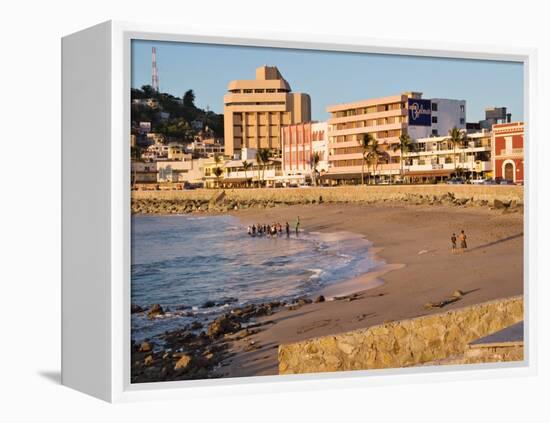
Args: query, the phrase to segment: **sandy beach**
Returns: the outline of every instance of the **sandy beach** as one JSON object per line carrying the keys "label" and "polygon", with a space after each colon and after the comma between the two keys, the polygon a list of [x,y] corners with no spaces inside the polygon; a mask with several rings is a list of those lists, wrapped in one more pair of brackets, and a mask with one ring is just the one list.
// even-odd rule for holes
{"label": "sandy beach", "polygon": [[[245,224],[260,222],[294,222],[299,215],[302,230],[309,232],[337,233],[342,231],[360,234],[373,243],[373,253],[387,265],[322,293],[328,297],[346,294],[345,298],[305,305],[292,310],[286,309],[258,319],[261,330],[250,336],[230,343],[230,355],[216,372],[215,376],[233,377],[277,374],[277,349],[279,345],[371,326],[386,322],[420,316],[523,293],[523,213],[476,207],[462,207],[442,205],[332,204],[318,204],[235,211],[231,213]],[[454,232],[458,235],[463,228],[468,236],[468,250],[462,254],[451,254],[450,236]],[[443,300],[459,289],[465,294],[460,300],[441,309],[426,309],[424,304]]]}

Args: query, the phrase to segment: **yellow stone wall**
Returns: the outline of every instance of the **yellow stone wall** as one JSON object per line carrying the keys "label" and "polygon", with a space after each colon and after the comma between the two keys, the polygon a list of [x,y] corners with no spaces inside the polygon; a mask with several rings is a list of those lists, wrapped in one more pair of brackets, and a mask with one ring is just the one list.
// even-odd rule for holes
{"label": "yellow stone wall", "polygon": [[444,359],[464,354],[470,342],[523,320],[523,295],[475,305],[442,313],[406,320],[393,322],[337,335],[317,338],[301,342],[278,346],[279,374],[287,374],[408,367]]}

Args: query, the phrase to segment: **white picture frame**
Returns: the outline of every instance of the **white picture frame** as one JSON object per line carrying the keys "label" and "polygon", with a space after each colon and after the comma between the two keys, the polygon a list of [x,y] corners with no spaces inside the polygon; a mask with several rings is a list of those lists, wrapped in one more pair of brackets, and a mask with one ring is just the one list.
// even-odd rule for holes
{"label": "white picture frame", "polygon": [[[427,41],[420,44],[412,41],[283,33],[231,32],[220,29],[118,22],[110,21],[64,37],[62,41],[62,301],[62,384],[110,402],[180,398],[226,394],[239,394],[409,383],[429,383],[442,381],[532,375],[536,373],[536,297],[537,285],[535,244],[537,217],[537,171],[535,164],[537,141],[532,131],[536,119],[535,100],[536,50],[498,46],[464,45]],[[526,123],[525,180],[524,294],[525,302],[525,362],[358,371],[338,373],[276,376],[153,383],[130,385],[130,143],[130,44],[132,39],[308,49],[438,57],[512,61],[524,64],[524,119]]]}

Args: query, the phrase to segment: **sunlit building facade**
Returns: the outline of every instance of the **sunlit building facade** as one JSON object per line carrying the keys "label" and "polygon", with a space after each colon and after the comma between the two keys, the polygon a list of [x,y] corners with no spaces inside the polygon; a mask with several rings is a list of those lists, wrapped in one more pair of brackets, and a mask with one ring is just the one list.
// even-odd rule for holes
{"label": "sunlit building facade", "polygon": [[308,94],[292,92],[289,84],[275,66],[261,66],[256,71],[256,80],[239,80],[231,81],[228,86],[228,92],[224,97],[224,130],[225,154],[232,157],[244,148],[270,148],[277,155],[281,148],[280,135],[282,126],[311,121],[311,102]]}
{"label": "sunlit building facade", "polygon": [[357,182],[362,171],[363,163],[363,154],[362,139],[367,133],[377,140],[383,154],[378,157],[375,165],[367,165],[367,172],[376,173],[383,180],[400,174],[400,151],[394,148],[402,134],[408,134],[413,140],[447,133],[453,127],[466,128],[465,116],[466,110],[465,101],[445,99],[423,99],[421,92],[406,92],[398,95],[328,106],[327,110],[331,115],[328,121],[329,162],[328,177],[338,182],[349,181]]}

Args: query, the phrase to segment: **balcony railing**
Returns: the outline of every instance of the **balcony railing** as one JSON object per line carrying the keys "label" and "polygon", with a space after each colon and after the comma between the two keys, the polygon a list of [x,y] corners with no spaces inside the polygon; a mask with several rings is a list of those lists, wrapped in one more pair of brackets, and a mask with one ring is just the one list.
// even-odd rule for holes
{"label": "balcony railing", "polygon": [[522,155],[524,149],[522,148],[513,148],[509,149],[501,149],[499,155]]}

